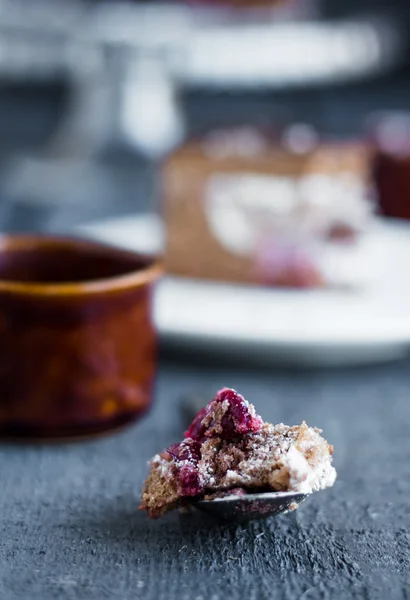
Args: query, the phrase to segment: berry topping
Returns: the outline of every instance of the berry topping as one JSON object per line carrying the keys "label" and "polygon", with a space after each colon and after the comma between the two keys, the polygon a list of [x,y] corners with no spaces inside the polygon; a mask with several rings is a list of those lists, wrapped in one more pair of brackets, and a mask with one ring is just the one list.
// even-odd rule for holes
{"label": "berry topping", "polygon": [[188,438],[180,443],[175,443],[168,448],[167,452],[174,460],[177,473],[177,477],[179,492],[182,496],[195,496],[203,493],[203,487],[197,465],[201,458],[201,443]]}
{"label": "berry topping", "polygon": [[229,407],[222,418],[221,422],[222,430],[220,437],[227,439],[233,436],[259,432],[263,424],[261,417],[255,413],[253,406],[248,403],[242,396],[232,389],[224,388],[218,393],[217,397],[219,402],[228,401]]}
{"label": "berry topping", "polygon": [[245,398],[232,389],[227,388],[223,388],[209,404],[197,414],[185,436],[197,441],[202,442],[208,438],[215,437],[219,437],[223,439],[229,439],[236,436],[259,432],[264,422],[256,413],[253,406],[245,400]]}
{"label": "berry topping", "polygon": [[168,455],[173,459],[174,467],[180,496],[196,496],[204,492],[204,488],[198,468],[198,464],[201,459],[201,444],[209,438],[217,437],[227,440],[243,435],[260,431],[264,421],[255,413],[253,405],[249,404],[244,398],[233,389],[223,388],[209,404],[198,413],[185,435],[183,442],[172,444],[167,450]]}
{"label": "berry topping", "polygon": [[201,457],[201,444],[197,441],[188,438],[181,442],[171,445],[167,450],[168,454],[177,462],[188,462],[193,465],[197,465]]}
{"label": "berry topping", "polygon": [[199,411],[194,419],[191,424],[188,430],[185,432],[184,437],[199,441],[203,440],[206,428],[202,424],[203,419],[205,418],[211,408],[212,401],[210,403]]}
{"label": "berry topping", "polygon": [[178,478],[179,490],[182,496],[196,496],[202,494],[204,490],[204,486],[201,482],[200,474],[197,468],[189,465],[185,465],[180,469]]}
{"label": "berry topping", "polygon": [[271,241],[259,249],[257,254],[255,267],[259,281],[263,284],[286,287],[307,288],[321,286],[322,279],[316,258],[306,248],[302,248],[297,245],[287,244],[276,241]]}

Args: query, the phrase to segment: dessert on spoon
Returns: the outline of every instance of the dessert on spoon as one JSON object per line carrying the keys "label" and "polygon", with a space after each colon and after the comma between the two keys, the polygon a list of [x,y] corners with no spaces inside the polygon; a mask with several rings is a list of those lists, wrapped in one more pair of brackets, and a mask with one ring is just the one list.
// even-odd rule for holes
{"label": "dessert on spoon", "polygon": [[198,412],[186,433],[183,440],[170,446],[166,451],[153,457],[150,463],[150,472],[144,485],[140,509],[145,510],[151,518],[157,518],[176,508],[191,505],[213,514],[228,517],[237,515],[262,516],[296,508],[308,494],[332,486],[336,478],[336,472],[332,464],[333,447],[321,436],[321,430],[309,427],[304,421],[300,426],[274,425],[265,423],[248,401],[233,389],[223,388],[209,404]]}

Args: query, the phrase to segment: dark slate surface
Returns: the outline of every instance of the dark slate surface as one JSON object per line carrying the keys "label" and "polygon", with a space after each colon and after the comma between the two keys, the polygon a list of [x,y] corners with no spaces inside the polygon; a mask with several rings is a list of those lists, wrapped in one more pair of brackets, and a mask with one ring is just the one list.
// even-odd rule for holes
{"label": "dark slate surface", "polygon": [[[248,600],[361,598],[386,600],[410,598],[410,361],[370,368],[328,372],[276,372],[224,366],[202,366],[162,359],[154,407],[150,415],[122,434],[91,443],[45,447],[0,446],[0,600],[99,600],[105,598],[123,600]],[[206,397],[224,385],[234,386],[251,399],[266,419],[294,424],[304,419],[323,428],[327,438],[335,445],[335,464],[340,475],[334,488],[313,496],[297,513],[245,526],[219,527],[205,516],[184,517],[174,514],[154,523],[136,510],[149,456],[178,439],[184,427],[179,410],[180,396],[205,392]],[[135,181],[125,169],[123,178],[113,169],[113,193],[110,204],[90,194],[88,204],[77,201],[66,207],[57,196],[55,206],[46,206],[34,198],[7,198],[0,193],[0,223],[3,230],[32,230],[57,231],[92,218],[153,208],[152,168],[132,161],[130,167]],[[304,118],[318,114],[337,131],[357,124],[368,109],[407,107],[409,92],[402,82],[363,89],[337,90],[318,104],[318,94],[293,100],[295,112]],[[192,124],[233,104],[231,98],[192,100],[189,112]],[[279,97],[276,102],[288,104],[293,99]],[[257,113],[266,106],[256,102]]]}
{"label": "dark slate surface", "polygon": [[[74,445],[43,447],[0,446],[0,469],[2,485],[0,500],[0,600],[94,599],[149,600],[295,599],[332,598],[407,599],[410,595],[410,362],[342,371],[292,373],[207,366],[184,365],[162,358],[154,407],[148,417],[123,433],[102,440]],[[335,462],[339,475],[335,488],[312,496],[300,510],[292,514],[243,526],[218,526],[205,515],[183,516],[175,513],[155,522],[136,510],[141,485],[147,472],[146,461],[151,455],[179,438],[183,429],[179,407],[181,395],[216,389],[223,385],[235,386],[253,401],[266,419],[294,424],[304,419],[323,428],[327,438],[335,445]]]}

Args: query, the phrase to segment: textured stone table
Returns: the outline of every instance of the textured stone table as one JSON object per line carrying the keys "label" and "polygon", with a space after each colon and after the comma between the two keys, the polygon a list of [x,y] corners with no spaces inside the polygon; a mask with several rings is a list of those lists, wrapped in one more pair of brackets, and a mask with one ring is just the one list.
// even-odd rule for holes
{"label": "textured stone table", "polygon": [[[74,445],[43,447],[0,446],[0,600],[31,600],[66,599],[177,600],[359,598],[406,598],[410,597],[410,363],[406,361],[397,364],[346,371],[289,373],[238,368],[187,365],[161,360],[155,406],[150,415],[124,433],[98,441]],[[154,522],[136,510],[140,488],[146,473],[146,461],[153,453],[178,439],[184,426],[179,409],[180,395],[208,389],[213,391],[224,385],[234,386],[252,400],[265,418],[295,424],[303,419],[324,429],[326,437],[335,445],[335,464],[340,475],[334,488],[311,497],[297,513],[243,526],[218,526],[205,515],[183,517],[176,513]]]}

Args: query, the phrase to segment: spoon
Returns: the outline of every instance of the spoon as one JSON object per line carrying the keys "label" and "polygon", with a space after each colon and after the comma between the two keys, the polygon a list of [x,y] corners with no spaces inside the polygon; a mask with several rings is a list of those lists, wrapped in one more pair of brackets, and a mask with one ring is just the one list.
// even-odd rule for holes
{"label": "spoon", "polygon": [[308,494],[292,492],[269,492],[265,493],[257,493],[240,496],[234,495],[227,496],[210,500],[200,500],[196,502],[194,506],[198,509],[220,520],[225,521],[233,520],[238,521],[242,521],[254,519],[258,519],[285,513],[296,509],[307,498]]}

